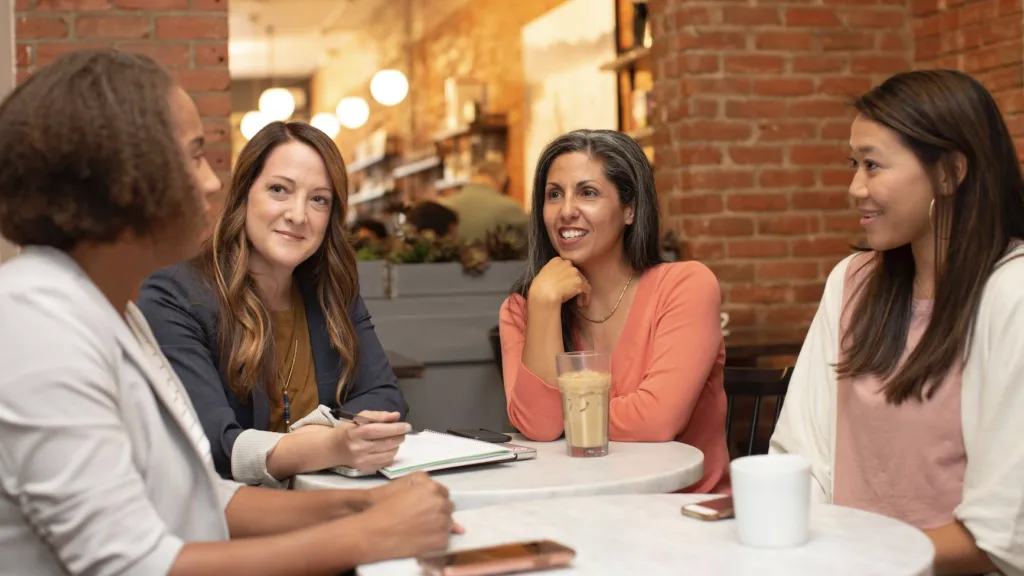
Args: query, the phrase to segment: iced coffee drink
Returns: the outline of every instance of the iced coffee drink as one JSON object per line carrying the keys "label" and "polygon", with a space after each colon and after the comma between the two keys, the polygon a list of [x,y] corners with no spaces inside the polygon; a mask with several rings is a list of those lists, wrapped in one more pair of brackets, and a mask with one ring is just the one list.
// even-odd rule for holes
{"label": "iced coffee drink", "polygon": [[607,455],[609,438],[608,421],[611,381],[611,375],[606,354],[594,352],[575,352],[558,355],[558,386],[562,396],[564,428],[569,455],[577,457],[591,457]]}
{"label": "iced coffee drink", "polygon": [[564,374],[557,379],[562,396],[565,434],[571,456],[603,456],[607,454],[608,438],[608,413],[611,378],[610,372],[578,371]]}

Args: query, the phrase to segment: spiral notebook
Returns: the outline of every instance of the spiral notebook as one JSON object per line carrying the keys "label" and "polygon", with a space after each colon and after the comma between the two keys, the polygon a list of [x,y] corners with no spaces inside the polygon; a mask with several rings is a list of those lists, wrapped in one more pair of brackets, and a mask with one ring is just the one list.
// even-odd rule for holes
{"label": "spiral notebook", "polygon": [[513,450],[505,446],[428,430],[424,430],[418,433],[407,435],[399,449],[392,465],[379,471],[385,477],[393,479],[419,471],[433,471],[481,464],[511,461],[517,458]]}

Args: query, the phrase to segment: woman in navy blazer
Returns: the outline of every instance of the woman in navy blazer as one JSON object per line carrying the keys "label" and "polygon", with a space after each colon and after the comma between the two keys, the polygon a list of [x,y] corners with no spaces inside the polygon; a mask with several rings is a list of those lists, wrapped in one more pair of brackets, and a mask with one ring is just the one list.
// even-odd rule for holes
{"label": "woman in navy blazer", "polygon": [[[187,389],[212,446],[214,463],[220,475],[246,483],[280,487],[293,475],[341,465],[372,471],[390,464],[409,427],[402,421],[408,409],[358,290],[355,256],[343,232],[347,186],[345,165],[333,141],[309,124],[274,122],[263,129],[241,150],[222,216],[198,259],[156,272],[143,284],[138,302],[164,352]],[[330,409],[340,407],[369,417],[377,423],[359,426],[334,420]]]}

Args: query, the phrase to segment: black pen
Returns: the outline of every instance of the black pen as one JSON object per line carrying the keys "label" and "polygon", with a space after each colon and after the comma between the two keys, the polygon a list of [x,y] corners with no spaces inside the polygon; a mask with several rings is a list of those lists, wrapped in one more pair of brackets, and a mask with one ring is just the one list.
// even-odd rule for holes
{"label": "black pen", "polygon": [[376,423],[374,421],[366,417],[348,412],[340,409],[333,409],[332,414],[336,419],[353,423],[357,425]]}
{"label": "black pen", "polygon": [[[336,419],[347,422],[350,422],[357,425],[369,424],[376,423],[376,421],[360,415],[351,413],[340,409],[333,409],[332,414]],[[418,431],[410,427],[410,431],[406,434],[417,434]]]}

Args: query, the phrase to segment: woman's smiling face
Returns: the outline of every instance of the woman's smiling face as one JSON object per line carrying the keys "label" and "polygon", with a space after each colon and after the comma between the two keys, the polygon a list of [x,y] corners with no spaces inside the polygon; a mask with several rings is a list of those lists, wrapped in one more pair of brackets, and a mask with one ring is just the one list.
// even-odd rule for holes
{"label": "woman's smiling face", "polygon": [[857,208],[861,214],[861,225],[865,230],[869,246],[875,250],[884,251],[926,239],[932,235],[928,209],[935,196],[932,182],[924,166],[914,153],[892,129],[858,115],[852,123],[850,141],[851,163],[856,170],[849,188],[849,194],[855,199]]}
{"label": "woman's smiling face", "polygon": [[623,236],[626,226],[633,223],[634,209],[621,203],[619,192],[613,183],[605,176],[603,163],[585,153],[571,152],[559,156],[552,162],[546,177],[543,217],[548,236],[559,255],[579,268],[609,258],[621,259],[623,255]]}

